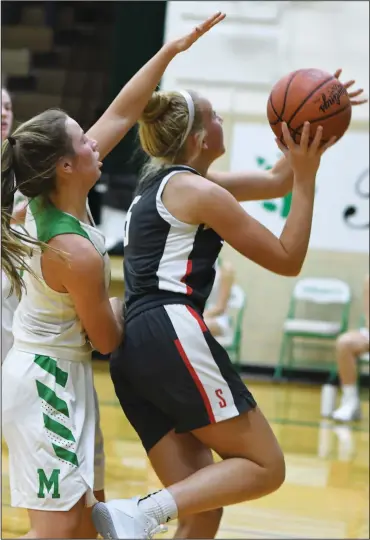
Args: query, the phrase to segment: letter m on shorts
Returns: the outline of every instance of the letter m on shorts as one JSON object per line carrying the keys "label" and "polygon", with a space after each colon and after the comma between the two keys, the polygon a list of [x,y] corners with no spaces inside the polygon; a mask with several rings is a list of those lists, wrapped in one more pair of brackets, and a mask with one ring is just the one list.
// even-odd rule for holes
{"label": "letter m on shorts", "polygon": [[45,498],[45,487],[48,493],[52,492],[52,498],[56,499],[60,498],[59,487],[59,478],[60,470],[54,468],[49,478],[46,475],[45,471],[42,469],[38,469],[39,485],[38,498]]}

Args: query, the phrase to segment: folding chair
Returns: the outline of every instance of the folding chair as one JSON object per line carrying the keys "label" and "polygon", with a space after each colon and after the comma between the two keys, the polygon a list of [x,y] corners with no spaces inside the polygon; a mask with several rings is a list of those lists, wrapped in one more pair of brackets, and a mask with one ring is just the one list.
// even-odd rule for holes
{"label": "folding chair", "polygon": [[[274,372],[274,378],[281,378],[284,368],[290,368],[298,360],[294,354],[294,348],[297,337],[302,339],[308,347],[308,340],[315,341],[315,348],[327,349],[328,340],[332,344],[337,337],[348,329],[348,321],[351,302],[351,292],[348,284],[340,280],[332,278],[306,278],[298,281],[295,286],[291,298],[288,314],[283,326],[283,336],[279,359]],[[321,311],[321,316],[314,318],[307,318],[298,314],[299,308],[303,304],[317,311]],[[328,307],[332,308],[335,305],[337,311],[335,320],[330,320],[327,316],[323,317],[323,311],[327,313]],[[319,370],[322,366],[316,366]]]}

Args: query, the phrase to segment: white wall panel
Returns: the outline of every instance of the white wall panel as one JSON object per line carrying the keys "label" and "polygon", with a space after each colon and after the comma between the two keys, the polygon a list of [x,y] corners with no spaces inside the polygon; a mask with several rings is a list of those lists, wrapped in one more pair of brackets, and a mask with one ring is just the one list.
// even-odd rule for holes
{"label": "white wall panel", "polygon": [[[265,115],[267,97],[274,82],[290,71],[304,67],[315,67],[333,72],[339,67],[343,67],[345,79],[355,78],[367,91],[369,87],[369,3],[361,1],[341,2],[297,2],[275,2],[253,1],[207,2],[203,1],[179,2],[168,2],[166,30],[166,40],[181,36],[214,11],[221,10],[227,12],[227,19],[185,53],[178,56],[168,69],[163,80],[163,88],[191,88],[202,92],[215,101],[214,106],[223,113]],[[366,106],[354,109],[353,118],[360,121],[368,121],[369,110]]]}

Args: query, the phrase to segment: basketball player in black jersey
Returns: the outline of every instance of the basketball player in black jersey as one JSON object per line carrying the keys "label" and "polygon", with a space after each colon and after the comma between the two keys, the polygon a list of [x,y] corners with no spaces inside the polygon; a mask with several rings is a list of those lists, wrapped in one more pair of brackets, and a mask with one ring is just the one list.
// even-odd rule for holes
{"label": "basketball player in black jersey", "polygon": [[[118,500],[97,504],[92,512],[95,525],[104,538],[150,538],[164,523],[179,517],[178,538],[213,538],[217,531],[224,506],[261,497],[278,489],[285,478],[284,457],[270,426],[232,365],[226,352],[211,335],[202,318],[204,306],[213,284],[215,263],[224,240],[243,255],[266,269],[284,276],[298,276],[304,261],[310,237],[316,177],[322,155],[335,139],[320,147],[322,128],[318,128],[310,145],[310,124],[305,124],[299,146],[294,143],[285,124],[282,129],[288,149],[277,143],[286,156],[270,173],[248,175],[243,184],[237,176],[208,175],[209,165],[224,153],[222,121],[208,100],[192,92],[155,92],[141,117],[139,134],[142,146],[151,158],[128,213],[124,238],[125,250],[124,271],[125,275],[126,325],[124,342],[111,358],[111,375],[123,410],[140,437],[155,471],[166,488],[140,499]],[[268,197],[288,183],[293,185],[291,210],[280,238],[276,238],[272,233],[246,213],[236,200]],[[212,449],[223,459],[220,463],[213,464]]]}

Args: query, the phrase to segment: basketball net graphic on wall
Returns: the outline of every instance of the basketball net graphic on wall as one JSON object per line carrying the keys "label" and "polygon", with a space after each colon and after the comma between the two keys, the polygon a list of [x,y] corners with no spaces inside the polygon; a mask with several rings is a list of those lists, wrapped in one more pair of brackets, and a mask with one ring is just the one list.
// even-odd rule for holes
{"label": "basketball net graphic on wall", "polygon": [[[344,208],[343,213],[343,218],[347,226],[356,229],[364,229],[369,228],[369,217],[365,215],[357,205],[353,204]],[[278,212],[281,218],[286,219],[289,214],[291,205],[292,195],[293,194],[289,193],[287,195],[276,201],[269,200],[265,201],[262,201],[261,205],[267,212]],[[354,186],[355,196],[364,202],[369,200],[369,169],[367,169],[358,176]],[[267,160],[261,156],[256,156],[256,165],[263,170],[268,170],[272,169],[272,165]],[[365,207],[369,207],[367,202]]]}
{"label": "basketball net graphic on wall", "polygon": [[[279,212],[280,218],[286,219],[290,211],[292,197],[292,193],[288,193],[288,194],[277,201],[267,200],[262,202],[261,204],[264,209],[269,212]],[[256,156],[256,162],[258,167],[264,170],[268,170],[272,169],[272,165],[264,158],[260,156]],[[281,155],[277,155],[277,159],[279,159]]]}
{"label": "basketball net graphic on wall", "polygon": [[[358,252],[369,253],[369,138],[368,132],[352,129],[324,155],[317,175],[314,214],[310,242],[310,249],[344,252]],[[253,170],[258,169],[269,170],[281,156],[275,142],[270,126],[262,123],[254,122],[236,122],[233,127],[232,145],[230,159],[230,169],[234,171]],[[241,203],[244,209],[277,236],[281,235],[291,208],[291,194],[284,197],[260,201],[247,201]]]}

